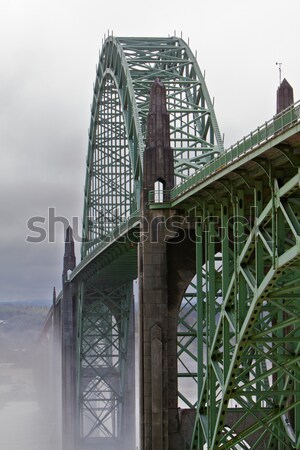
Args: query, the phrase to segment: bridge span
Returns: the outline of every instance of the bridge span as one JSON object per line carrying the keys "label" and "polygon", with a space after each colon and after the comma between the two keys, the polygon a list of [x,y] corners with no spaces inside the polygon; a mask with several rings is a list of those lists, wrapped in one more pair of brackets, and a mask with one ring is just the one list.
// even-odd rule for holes
{"label": "bridge span", "polygon": [[[92,104],[84,199],[83,236],[80,262],[76,264],[71,228],[67,229],[61,291],[54,299],[42,335],[49,348],[43,369],[53,377],[52,384],[62,391],[62,450],[151,450],[300,449],[300,102],[294,103],[292,89],[285,79],[278,88],[278,114],[225,151],[205,80],[188,45],[181,38],[118,38],[110,36],[104,43],[100,56]],[[62,354],[58,363],[55,354]]]}

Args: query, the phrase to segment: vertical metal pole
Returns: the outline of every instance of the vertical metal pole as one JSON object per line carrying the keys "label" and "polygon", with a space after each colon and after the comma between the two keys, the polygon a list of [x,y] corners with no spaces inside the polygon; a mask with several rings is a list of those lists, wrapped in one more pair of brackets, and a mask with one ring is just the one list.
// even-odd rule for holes
{"label": "vertical metal pole", "polygon": [[[263,244],[258,234],[259,225],[257,222],[259,217],[262,212],[263,208],[263,181],[255,181],[254,200],[254,223],[254,227],[257,227],[256,233],[255,248],[255,261],[256,283],[256,288],[260,285],[263,280],[264,276],[264,269],[263,248]],[[260,364],[256,364],[255,370],[257,378],[260,378],[263,372],[267,370],[265,359]],[[256,382],[256,389],[258,393],[260,397],[260,393],[263,387],[261,382]],[[260,408],[265,407],[265,402],[260,400],[259,404]]]}
{"label": "vertical metal pole", "polygon": [[[221,238],[222,260],[222,295],[224,300],[226,293],[229,286],[230,278],[230,274],[229,267],[230,269],[229,247],[229,204],[228,199],[224,199],[222,204],[221,213],[221,218],[222,234]],[[223,382],[224,384],[228,373],[230,362],[229,322],[225,316],[223,324],[223,365],[224,363],[223,372]]]}
{"label": "vertical metal pole", "polygon": [[[203,354],[204,356],[204,330],[203,325],[204,321],[203,286],[203,277],[202,273],[203,261],[203,231],[202,222],[202,218],[196,222],[196,264],[197,286],[197,362],[198,398],[198,402],[203,388],[204,372]],[[198,450],[202,450],[204,443],[203,435],[199,421],[197,422],[198,436]]]}
{"label": "vertical metal pole", "polygon": [[208,378],[209,394],[208,402],[209,404],[209,440],[208,447],[210,446],[213,438],[214,429],[216,421],[217,410],[216,409],[216,376],[211,364],[211,353],[216,326],[216,281],[215,272],[216,274],[215,265],[215,243],[216,235],[214,218],[214,209],[210,207],[208,221],[208,233],[206,233],[207,259],[208,278],[207,289],[207,357],[207,365],[209,368],[209,380]]}
{"label": "vertical metal pole", "polygon": [[233,210],[232,217],[232,223],[231,221],[232,229],[232,236],[233,258],[234,284],[234,326],[235,340],[238,341],[239,321],[239,312],[238,295],[239,279],[238,272],[239,274],[238,267],[238,255],[237,234],[238,234],[237,230],[237,226],[236,219],[238,214],[237,199],[233,192],[231,194],[232,212]]}
{"label": "vertical metal pole", "polygon": [[[260,285],[264,277],[263,251],[263,244],[260,238],[257,235],[256,240],[256,249],[255,247],[256,255],[256,283],[257,287]],[[255,220],[254,226],[258,227],[257,220],[262,212],[263,208],[263,182],[258,180],[255,184],[255,210],[254,212],[255,216],[254,220]]]}
{"label": "vertical metal pole", "polygon": [[[272,209],[272,222],[273,256],[273,263],[274,269],[277,265],[279,255],[284,252],[284,243],[285,239],[284,234],[284,219],[279,207],[277,209],[278,197],[278,183],[277,179],[272,178],[271,181]],[[285,450],[285,445],[281,442],[285,440],[285,432],[281,418],[277,418],[278,435],[282,439],[278,441],[278,450]],[[285,376],[279,377],[276,373],[272,380],[276,386],[275,389],[283,391],[286,389]],[[282,323],[284,320],[284,312],[279,308],[274,314],[274,325]],[[284,339],[285,329],[280,329],[275,333],[274,338]],[[280,355],[284,354],[284,349],[280,346],[278,346],[277,351]],[[279,408],[280,406],[278,397],[274,399],[274,402]]]}
{"label": "vertical metal pole", "polygon": [[[237,207],[237,218],[236,216],[237,223],[236,227],[237,231],[237,235],[236,238],[237,242],[238,254],[240,254],[242,248],[245,242],[246,237],[245,230],[245,225],[247,220],[245,216],[245,205],[244,190],[238,190],[237,194],[238,194],[237,198],[238,202]],[[246,281],[243,275],[239,274],[238,299],[238,303],[239,331],[244,321],[247,311],[247,290]]]}
{"label": "vertical metal pole", "polygon": [[[294,417],[293,424],[295,435],[297,440],[295,449],[296,448],[300,448],[300,405],[299,403],[295,405],[294,413]],[[294,386],[296,394],[295,395],[294,402],[296,403],[300,401],[300,381],[298,377],[298,381],[294,381]],[[295,355],[299,355],[300,349],[300,333],[299,331],[295,333],[295,336],[298,337],[298,342],[297,342],[293,344],[295,348]]]}

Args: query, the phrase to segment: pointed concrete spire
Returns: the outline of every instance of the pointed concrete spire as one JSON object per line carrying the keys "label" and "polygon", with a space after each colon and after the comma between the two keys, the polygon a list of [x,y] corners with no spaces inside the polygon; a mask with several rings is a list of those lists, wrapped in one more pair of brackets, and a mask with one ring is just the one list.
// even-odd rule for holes
{"label": "pointed concrete spire", "polygon": [[153,190],[156,181],[160,181],[163,185],[163,190],[171,190],[174,186],[174,162],[173,151],[170,145],[170,130],[169,115],[167,111],[166,92],[166,88],[160,79],[157,77],[151,87],[150,96],[150,104],[147,122],[147,131],[146,148],[144,154],[144,173],[143,177],[144,199],[144,205],[147,201],[148,190]]}
{"label": "pointed concrete spire", "polygon": [[277,90],[277,113],[279,113],[294,103],[294,100],[293,89],[286,79],[284,78]]}
{"label": "pointed concrete spire", "polygon": [[53,291],[53,306],[57,305],[56,304],[56,289],[54,286]]}
{"label": "pointed concrete spire", "polygon": [[74,248],[74,242],[73,237],[72,228],[69,226],[66,231],[65,246],[64,260],[63,267],[63,275],[66,275],[69,270],[73,270],[76,266],[76,260]]}
{"label": "pointed concrete spire", "polygon": [[166,105],[166,90],[164,85],[159,78],[156,78],[154,82],[151,87],[150,98],[150,113],[165,113],[167,112]]}

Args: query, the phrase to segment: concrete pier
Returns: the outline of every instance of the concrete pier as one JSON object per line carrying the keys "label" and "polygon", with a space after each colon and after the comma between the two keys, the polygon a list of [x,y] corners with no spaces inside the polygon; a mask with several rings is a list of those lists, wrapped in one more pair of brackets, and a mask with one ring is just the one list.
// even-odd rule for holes
{"label": "concrete pier", "polygon": [[153,210],[148,207],[149,192],[154,189],[157,181],[163,184],[163,199],[167,201],[168,190],[174,186],[174,167],[173,152],[170,145],[169,119],[166,108],[166,90],[160,80],[156,80],[152,87],[150,97],[150,112],[148,118],[147,146],[144,155],[144,181],[141,210],[143,215],[142,226],[142,241],[140,245],[139,262],[141,353],[141,446],[144,450],[183,450],[183,439],[180,433],[180,423],[177,402],[177,328],[179,307],[184,293],[195,272],[195,266],[193,254],[195,250],[192,242],[178,233],[172,232],[173,224],[176,220],[176,211],[167,209]]}
{"label": "concrete pier", "polygon": [[69,275],[76,265],[73,236],[72,235],[72,230],[69,226],[66,232],[65,249],[62,279],[63,289],[63,296],[61,304],[61,312],[62,360],[62,444],[63,450],[76,450],[76,437],[78,433],[77,422],[77,398],[76,394],[77,384],[76,347],[77,340],[76,331],[77,327],[76,310],[76,301],[75,288],[74,284],[69,282]]}

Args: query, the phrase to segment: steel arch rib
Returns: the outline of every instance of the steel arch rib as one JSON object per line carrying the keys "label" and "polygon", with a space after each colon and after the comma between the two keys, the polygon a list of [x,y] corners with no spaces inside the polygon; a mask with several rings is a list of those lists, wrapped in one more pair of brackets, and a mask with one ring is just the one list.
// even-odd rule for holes
{"label": "steel arch rib", "polygon": [[[116,38],[110,37],[106,42],[101,52],[98,66],[91,111],[91,119],[89,135],[85,192],[83,219],[83,234],[82,257],[87,254],[86,241],[90,241],[90,237],[88,234],[90,216],[91,190],[91,184],[92,170],[95,148],[95,142],[97,122],[97,116],[104,82],[108,75],[112,78],[119,92],[123,90],[123,95],[119,94],[119,98],[123,112],[127,109],[133,113],[127,115],[127,120],[125,120],[125,124],[127,131],[127,137],[133,136],[135,142],[139,142],[138,145],[134,145],[130,147],[130,157],[134,179],[138,181],[141,179],[141,169],[140,156],[136,149],[141,147],[141,134],[138,116],[136,113],[136,109],[134,93],[128,68],[121,48],[118,44]],[[113,68],[109,67],[109,57],[116,62]],[[98,199],[100,205],[102,199]]]}
{"label": "steel arch rib", "polygon": [[[118,38],[111,36],[105,41],[100,55],[91,110],[91,115],[84,201],[82,259],[95,248],[105,234],[109,234],[113,227],[129,218],[130,214],[139,209],[139,201],[142,178],[142,161],[145,142],[146,122],[149,106],[149,93],[151,84],[156,77],[161,78],[167,87],[168,108],[171,118],[171,143],[175,152],[175,170],[178,182],[188,177],[223,150],[223,145],[211,100],[203,77],[196,60],[188,46],[181,38]],[[113,103],[122,122],[119,129],[124,128],[123,143],[116,149],[116,136],[110,136],[110,126],[115,120],[108,108],[101,118],[101,110],[110,99],[105,90],[109,78],[112,82],[115,98]],[[120,172],[118,176],[123,189],[114,199],[111,195],[114,180],[107,167],[114,165],[119,153],[121,156],[121,145],[125,146],[128,157],[127,178],[125,182]],[[118,196],[126,202],[124,215],[118,213]],[[108,213],[105,207],[109,194],[112,201]],[[112,149],[105,148],[107,138],[113,142]],[[98,163],[95,154],[100,155]],[[102,186],[101,195],[98,187]]]}
{"label": "steel arch rib", "polygon": [[[205,82],[197,63],[189,47],[181,38],[116,38],[111,36],[105,42],[101,51],[97,71],[92,104],[84,199],[82,258],[81,266],[96,254],[103,250],[103,244],[108,242],[106,238],[113,235],[116,241],[115,230],[121,230],[133,216],[137,222],[143,177],[142,164],[146,135],[146,125],[149,108],[149,94],[151,85],[156,78],[160,78],[165,84],[167,91],[167,105],[171,120],[171,142],[175,155],[176,184],[191,175],[224,149],[213,108]],[[95,418],[95,422],[89,433],[99,428],[105,434],[105,428],[101,429],[103,420]],[[83,325],[81,339],[87,345],[94,335],[85,337],[85,328]],[[88,319],[88,308],[85,310],[83,299],[82,320]],[[99,310],[99,320],[105,320],[105,310]],[[97,387],[100,397],[105,389],[102,384]],[[106,374],[102,379],[99,375],[99,383],[104,383]],[[89,406],[89,389],[86,394]],[[86,292],[83,298],[90,298]],[[86,281],[87,286],[91,283]]]}

